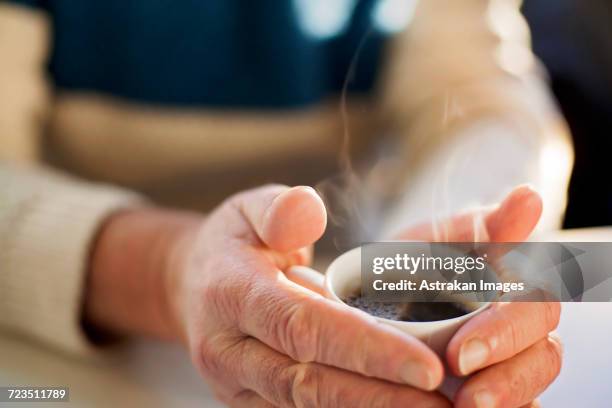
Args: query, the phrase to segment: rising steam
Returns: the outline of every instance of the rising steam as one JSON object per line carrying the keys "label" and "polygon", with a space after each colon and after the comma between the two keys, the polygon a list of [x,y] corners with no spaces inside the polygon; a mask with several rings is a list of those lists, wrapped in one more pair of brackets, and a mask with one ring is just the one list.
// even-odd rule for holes
{"label": "rising steam", "polygon": [[[376,240],[380,234],[389,205],[383,201],[390,197],[395,197],[398,192],[385,190],[397,189],[402,194],[401,188],[393,183],[389,186],[389,179],[404,179],[405,174],[398,174],[398,170],[405,172],[406,166],[386,166],[387,162],[394,162],[388,157],[373,158],[369,165],[372,174],[378,170],[378,177],[368,177],[367,182],[360,176],[353,163],[351,153],[351,134],[347,100],[349,84],[353,81],[361,53],[372,32],[371,28],[363,37],[351,61],[342,89],[339,108],[342,122],[342,138],[338,157],[339,173],[318,183],[315,187],[326,203],[330,225],[342,232],[333,238],[336,249],[347,248],[363,242]],[[443,166],[436,170],[434,177],[427,182],[431,185],[431,195],[429,220],[432,228],[431,235],[434,241],[442,242],[452,240],[455,235],[448,218],[452,215],[451,196],[450,191],[454,173],[464,166],[470,166],[472,154],[466,150],[474,147],[461,145],[453,150]],[[460,104],[448,91],[443,101],[441,122],[444,127],[464,114]],[[483,242],[488,240],[483,214],[477,211],[470,221],[470,230],[473,236],[463,238],[476,242]],[[396,160],[407,160],[401,157],[395,157]]]}
{"label": "rising steam", "polygon": [[[367,239],[371,235],[363,211],[364,194],[363,183],[353,166],[351,155],[351,138],[347,99],[349,85],[353,81],[361,53],[372,32],[371,28],[362,38],[352,59],[342,87],[339,109],[342,122],[342,137],[338,159],[340,172],[336,175],[319,182],[315,187],[326,203],[330,223],[334,226],[356,235],[362,239]],[[340,241],[347,238],[334,237],[334,243],[337,249],[351,243]],[[367,220],[373,220],[373,217],[367,217]]]}

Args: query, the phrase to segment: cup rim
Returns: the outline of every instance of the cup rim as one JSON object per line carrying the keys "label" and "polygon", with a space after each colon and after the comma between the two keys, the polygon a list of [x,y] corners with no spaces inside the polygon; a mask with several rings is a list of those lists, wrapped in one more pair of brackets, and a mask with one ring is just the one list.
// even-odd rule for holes
{"label": "cup rim", "polygon": [[[358,246],[343,253],[334,259],[329,265],[326,270],[324,284],[326,292],[332,297],[332,299],[351,309],[356,309],[349,305],[341,299],[333,288],[330,277],[330,271],[333,271],[342,260],[342,259],[351,257],[356,252],[361,252],[361,246]],[[459,320],[463,320],[471,317],[481,312],[490,306],[492,302],[488,301],[489,302],[480,302],[481,306],[466,314],[448,319],[427,321],[415,321],[417,322],[394,320],[371,315],[380,321],[393,324],[408,325],[423,325],[435,323],[451,323]]]}

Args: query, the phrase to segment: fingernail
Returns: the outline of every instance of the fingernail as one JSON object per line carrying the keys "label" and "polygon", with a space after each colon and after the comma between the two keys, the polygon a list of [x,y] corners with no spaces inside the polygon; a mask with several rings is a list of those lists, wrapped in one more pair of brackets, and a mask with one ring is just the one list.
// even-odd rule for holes
{"label": "fingernail", "polygon": [[497,408],[497,399],[494,394],[488,391],[478,391],[474,396],[474,401],[477,408]]}
{"label": "fingernail", "polygon": [[432,390],[434,387],[433,379],[428,369],[422,364],[417,363],[413,362],[406,362],[402,367],[400,371],[400,376],[404,382],[410,385],[426,390]]}
{"label": "fingernail", "polygon": [[465,343],[461,348],[459,358],[459,369],[462,374],[466,375],[479,368],[486,363],[489,357],[489,348],[486,343],[479,339],[473,339]]}

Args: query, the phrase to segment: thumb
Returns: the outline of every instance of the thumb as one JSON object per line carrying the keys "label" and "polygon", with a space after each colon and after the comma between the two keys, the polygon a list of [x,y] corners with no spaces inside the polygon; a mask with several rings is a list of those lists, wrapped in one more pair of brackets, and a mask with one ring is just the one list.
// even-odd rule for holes
{"label": "thumb", "polygon": [[279,185],[272,185],[248,191],[241,197],[240,206],[243,214],[247,219],[261,241],[269,248],[281,252],[294,251],[312,244],[318,240],[325,231],[327,219],[325,205],[320,197],[313,188],[305,186],[290,187]]}
{"label": "thumb", "polygon": [[[478,236],[485,237],[487,241],[496,242],[521,242],[527,239],[539,221],[543,207],[542,200],[538,193],[529,186],[524,185],[515,188],[503,201],[500,205],[489,209],[480,209],[460,214],[439,222],[422,224],[411,228],[399,235],[398,239],[406,239],[428,241],[439,241],[440,237],[436,230],[444,231],[443,240],[447,242],[469,242],[476,241]],[[480,232],[481,223],[476,221],[484,218],[485,234]]]}
{"label": "thumb", "polygon": [[512,191],[499,206],[486,217],[486,223],[489,236],[492,242],[521,242],[527,239],[536,226],[541,216],[543,208],[542,200],[539,194],[529,186],[519,186]]}

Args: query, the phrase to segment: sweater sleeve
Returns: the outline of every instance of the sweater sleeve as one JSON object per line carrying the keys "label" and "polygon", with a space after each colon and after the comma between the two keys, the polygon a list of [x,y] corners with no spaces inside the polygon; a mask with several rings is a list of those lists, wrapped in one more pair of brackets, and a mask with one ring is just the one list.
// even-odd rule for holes
{"label": "sweater sleeve", "polygon": [[40,0],[0,2],[0,330],[25,335],[72,352],[86,352],[90,347],[80,325],[82,302],[90,247],[100,225],[106,216],[127,206],[135,205],[140,199],[130,193],[104,186],[87,184],[41,169],[33,170],[40,152],[41,138],[50,102],[49,84],[46,78],[45,68],[49,49],[49,17],[44,10],[45,1]]}
{"label": "sweater sleeve", "polygon": [[140,201],[136,195],[107,186],[85,183],[45,170],[22,169],[0,164],[0,329],[28,336],[70,352],[83,353],[91,348],[80,324],[81,320],[82,300],[91,245],[101,224],[110,213],[135,205]]}
{"label": "sweater sleeve", "polygon": [[568,129],[549,91],[544,70],[531,50],[529,29],[520,11],[521,2],[513,0],[424,0],[410,3],[415,5],[411,22],[392,45],[383,88],[386,116],[402,137],[403,163],[410,167],[400,171],[404,178],[398,187],[399,203],[389,216],[388,231],[428,219],[447,216],[470,206],[496,202],[516,184],[529,183],[541,193],[544,201],[544,212],[539,230],[559,228],[564,213],[567,189],[573,161],[573,151]]}

